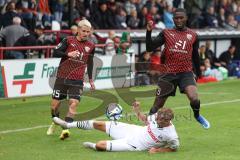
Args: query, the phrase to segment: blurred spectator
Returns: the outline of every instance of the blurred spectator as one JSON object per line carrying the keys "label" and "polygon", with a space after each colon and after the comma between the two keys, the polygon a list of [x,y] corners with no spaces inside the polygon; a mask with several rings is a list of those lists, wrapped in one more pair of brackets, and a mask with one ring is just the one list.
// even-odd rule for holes
{"label": "blurred spectator", "polygon": [[225,10],[225,14],[227,18],[228,16],[228,15],[233,13],[233,10],[231,2],[228,0],[220,0],[220,1],[219,5],[220,3],[219,8],[223,8]]}
{"label": "blurred spectator", "polygon": [[108,19],[109,29],[116,29],[117,27],[117,22],[116,18],[117,14],[117,7],[115,2],[109,2],[108,5],[107,17]]}
{"label": "blurred spectator", "polygon": [[218,26],[218,22],[217,17],[215,13],[215,10],[213,6],[210,6],[207,10],[207,12],[204,17],[205,17],[205,23],[203,23],[207,26],[205,27],[213,28],[217,28]]}
{"label": "blurred spectator", "polygon": [[36,0],[19,0],[16,4],[16,9],[18,9],[18,12],[21,16],[25,22],[28,29],[33,31],[36,23],[37,9],[37,4]]}
{"label": "blurred spectator", "polygon": [[114,30],[110,30],[108,33],[108,37],[105,43],[105,55],[116,55],[116,51],[114,39],[115,37],[115,31]]}
{"label": "blurred spectator", "polygon": [[[150,10],[146,17],[147,21],[152,20],[154,24],[155,28],[159,28],[161,27],[157,27],[157,24],[161,21],[161,17],[158,13],[158,8],[156,6],[152,6],[150,9]],[[161,29],[163,29],[162,27]]]}
{"label": "blurred spectator", "polygon": [[62,0],[50,0],[49,4],[51,9],[51,11],[53,14],[55,20],[59,22],[63,21],[62,20],[63,12],[64,8]]}
{"label": "blurred spectator", "polygon": [[136,0],[129,0],[125,2],[124,6],[126,10],[127,15],[130,15],[132,10],[138,11],[136,9],[135,2],[136,4]]}
{"label": "blurred spectator", "polygon": [[150,65],[150,52],[146,52],[146,51],[142,53],[136,64],[136,78],[135,85],[150,85],[150,79],[149,75]]}
{"label": "blurred spectator", "polygon": [[39,0],[38,5],[38,22],[39,20],[41,25],[42,23],[45,27],[49,27],[50,23],[51,25],[52,17],[49,6],[49,1],[47,0]]}
{"label": "blurred spectator", "polygon": [[[240,3],[238,7],[237,5],[237,12],[235,14],[235,19],[238,23],[239,25],[240,21]],[[239,2],[240,2],[240,1],[239,0]]]}
{"label": "blurred spectator", "polygon": [[[13,24],[9,26],[4,28],[4,29],[0,31],[0,39],[5,39],[6,45],[8,47],[13,46],[19,38],[28,33],[28,30],[24,27],[20,25],[21,23],[21,18],[19,17],[14,17],[13,20]],[[24,58],[24,56],[21,52],[13,51],[7,51],[6,54],[5,58],[9,58],[18,59]]]}
{"label": "blurred spectator", "polygon": [[205,45],[201,45],[199,49],[199,50],[200,64],[203,65],[204,63],[204,61],[207,57],[206,53],[206,49]]}
{"label": "blurred spectator", "polygon": [[211,41],[206,41],[206,52],[205,50],[208,60],[209,58],[212,67],[215,68],[221,67],[221,65],[215,54],[211,49]]}
{"label": "blurred spectator", "polygon": [[188,26],[191,28],[201,28],[199,27],[203,24],[201,24],[203,20],[202,14],[205,6],[204,4],[204,0],[185,0],[184,3],[184,8],[186,9],[188,17],[189,17],[188,20]]}
{"label": "blurred spectator", "polygon": [[78,29],[76,25],[72,25],[70,29],[71,30],[71,34],[72,36],[76,36],[77,34],[77,29]]}
{"label": "blurred spectator", "polygon": [[127,23],[128,27],[130,27],[132,29],[137,29],[139,25],[140,20],[139,19],[137,13],[137,11],[136,10],[132,10],[128,20]]}
{"label": "blurred spectator", "polygon": [[13,21],[13,24],[9,26],[4,28],[4,29],[0,31],[0,38],[2,38],[6,40],[6,45],[7,47],[12,46],[13,46],[13,44],[17,41],[19,37],[23,36],[24,34],[28,32],[28,30],[24,27],[20,25],[21,23],[21,18],[19,17],[14,17],[12,21]]}
{"label": "blurred spectator", "polygon": [[226,28],[226,19],[225,12],[224,8],[220,8],[219,11],[217,18],[219,26],[219,27]]}
{"label": "blurred spectator", "polygon": [[151,53],[150,63],[151,61],[150,73],[149,71],[150,76],[151,84],[155,84],[159,81],[158,80],[160,72],[159,67],[160,69],[161,61],[161,49],[157,49],[152,55]]}
{"label": "blurred spectator", "polygon": [[99,6],[97,10],[93,12],[93,15],[91,17],[91,23],[95,29],[109,29],[108,16],[107,5],[107,1],[105,0],[100,0],[98,4],[99,4]]}
{"label": "blurred spectator", "polygon": [[173,20],[173,10],[172,6],[167,6],[164,12],[163,18],[165,26],[167,27],[165,28],[173,28],[175,26]]}
{"label": "blurred spectator", "polygon": [[[208,58],[204,60],[205,71],[203,72],[203,76],[205,76],[205,77],[209,76],[213,77],[217,79],[217,81],[223,80],[223,74],[217,69],[213,69],[211,66],[210,60]],[[226,74],[228,72],[226,68],[221,67],[222,69],[220,70],[225,70]]]}
{"label": "blurred spectator", "polygon": [[202,76],[202,77],[197,81],[201,83],[202,82],[214,82],[222,80],[227,78],[227,74],[228,70],[223,67],[222,67],[218,69],[213,69],[211,66],[210,60],[208,58],[204,60],[204,64],[201,66]]}
{"label": "blurred spectator", "polygon": [[116,21],[117,25],[117,29],[126,29],[127,27],[126,21],[127,19],[127,15],[125,10],[121,7],[117,10]]}
{"label": "blurred spectator", "polygon": [[220,55],[219,60],[222,65],[223,66],[227,68],[229,73],[229,76],[236,76],[238,67],[239,66],[235,63],[233,63],[233,60],[237,60],[235,56],[235,52],[236,48],[234,45],[232,45],[227,49],[229,50],[225,51]]}
{"label": "blurred spectator", "polygon": [[[30,32],[24,35],[20,38],[18,40],[14,45],[15,46],[37,46],[53,44],[55,40],[54,38],[48,35],[44,34],[44,27],[41,25],[37,25],[34,30],[34,32]],[[23,50],[21,51],[24,56],[24,58],[31,57],[35,51],[25,50]],[[38,58],[40,58],[44,51],[42,50],[37,50],[36,53],[38,53]],[[52,38],[54,39],[51,39]]]}
{"label": "blurred spectator", "polygon": [[1,16],[0,23],[0,28],[2,28],[3,26],[3,28],[13,24],[13,18],[18,16],[19,17],[21,16],[17,13],[16,9],[15,2],[9,2],[8,4],[7,2],[6,8],[6,12]]}
{"label": "blurred spectator", "polygon": [[209,50],[208,48],[208,53],[205,45],[201,45],[199,49],[200,64],[203,65],[205,60],[205,59],[209,59],[212,63],[213,59],[213,55]]}
{"label": "blurred spectator", "polygon": [[130,34],[129,32],[123,32],[121,37],[119,46],[117,50],[117,54],[124,54],[128,53],[129,48],[130,48],[132,43],[131,39]]}
{"label": "blurred spectator", "polygon": [[237,21],[235,20],[234,15],[230,14],[227,16],[227,20],[225,28],[231,30],[237,29],[238,25]]}
{"label": "blurred spectator", "polygon": [[[176,8],[184,8],[182,7],[181,6],[182,0],[173,0],[173,7]],[[183,0],[183,1],[184,1],[185,0]]]}
{"label": "blurred spectator", "polygon": [[87,17],[87,20],[90,16],[90,2],[88,3],[87,4],[86,0],[77,0],[75,1],[76,5],[75,7],[78,12],[79,16],[82,17]]}
{"label": "blurred spectator", "polygon": [[147,7],[144,6],[141,10],[140,14],[138,15],[140,20],[139,24],[139,28],[141,28],[141,29],[146,27],[147,21],[146,16],[147,18],[148,11]]}

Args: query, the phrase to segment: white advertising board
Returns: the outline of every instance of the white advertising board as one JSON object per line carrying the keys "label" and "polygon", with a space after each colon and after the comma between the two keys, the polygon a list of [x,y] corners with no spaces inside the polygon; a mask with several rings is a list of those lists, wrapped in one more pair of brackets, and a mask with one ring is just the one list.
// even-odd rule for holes
{"label": "white advertising board", "polygon": [[[37,59],[15,60],[4,60],[0,61],[1,69],[1,74],[0,85],[3,86],[1,91],[3,96],[2,97],[10,98],[15,97],[35,96],[40,95],[44,95],[51,94],[54,81],[51,77],[52,74],[56,73],[60,60],[61,59],[55,58],[50,58],[48,59]],[[94,56],[94,64],[93,75],[95,82],[96,89],[105,89],[117,87],[128,87],[134,83],[132,71],[134,70],[134,56],[126,55],[119,56]],[[85,83],[86,90],[89,86],[88,83]],[[132,78],[132,80],[130,84],[130,74]],[[85,77],[88,77],[87,74]],[[87,78],[85,81],[87,82]],[[129,64],[132,63],[132,65]]]}

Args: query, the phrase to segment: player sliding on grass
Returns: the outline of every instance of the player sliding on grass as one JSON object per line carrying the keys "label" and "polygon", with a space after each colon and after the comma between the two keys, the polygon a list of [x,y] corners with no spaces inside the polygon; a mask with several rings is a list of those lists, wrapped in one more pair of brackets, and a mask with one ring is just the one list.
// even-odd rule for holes
{"label": "player sliding on grass", "polygon": [[71,123],[64,121],[57,117],[54,117],[53,119],[55,123],[60,125],[65,128],[78,128],[86,130],[98,130],[104,132],[110,136],[114,140],[102,140],[96,143],[88,142],[83,143],[84,146],[98,151],[140,151],[147,150],[151,153],[164,152],[173,152],[177,150],[179,146],[179,142],[177,134],[174,125],[170,122],[174,118],[174,114],[172,110],[168,108],[162,108],[155,114],[148,117],[140,112],[140,102],[133,102],[133,108],[135,112],[139,119],[145,122],[146,126],[141,126],[130,124],[113,121],[96,121],[92,120],[88,121],[75,121]]}
{"label": "player sliding on grass", "polygon": [[[68,95],[69,101],[69,107],[68,112],[65,118],[65,121],[72,122],[75,114],[76,114],[77,105],[79,104],[80,99],[83,89],[83,83],[86,66],[90,84],[92,89],[96,89],[95,88],[92,78],[93,60],[95,45],[90,41],[88,39],[91,33],[91,25],[88,20],[84,19],[79,22],[78,27],[78,32],[77,36],[70,36],[66,38],[55,48],[53,56],[56,57],[61,57],[60,64],[58,68],[57,77],[53,90],[51,106],[51,113],[52,117],[59,117],[59,112],[58,110],[60,106],[61,100],[66,99]],[[63,140],[69,136],[69,131],[66,129],[61,132],[60,139]],[[53,134],[54,128],[54,123],[49,128],[47,132],[48,136],[49,135]]]}
{"label": "player sliding on grass", "polygon": [[[163,107],[166,101],[169,96],[175,96],[177,85],[180,89],[181,93],[185,93],[190,101],[190,105],[194,113],[195,119],[206,129],[210,128],[210,124],[200,113],[200,101],[198,97],[196,83],[193,71],[194,66],[196,73],[196,78],[201,76],[199,55],[198,52],[198,39],[197,35],[194,31],[187,28],[186,25],[187,18],[185,9],[179,8],[174,12],[173,19],[175,25],[175,29],[165,29],[154,39],[151,38],[151,32],[153,28],[153,21],[149,21],[147,25],[146,42],[146,48],[148,52],[151,52],[164,44],[165,45],[163,53],[161,56],[161,61],[162,65],[159,66],[159,70],[162,74],[159,79],[160,80],[158,84],[160,87],[156,93],[156,98],[154,103],[150,111],[149,115],[156,113],[159,109],[159,108]],[[161,90],[165,85],[167,83],[172,84],[172,89],[169,93],[162,96]],[[165,66],[165,70],[162,71],[163,66]]]}

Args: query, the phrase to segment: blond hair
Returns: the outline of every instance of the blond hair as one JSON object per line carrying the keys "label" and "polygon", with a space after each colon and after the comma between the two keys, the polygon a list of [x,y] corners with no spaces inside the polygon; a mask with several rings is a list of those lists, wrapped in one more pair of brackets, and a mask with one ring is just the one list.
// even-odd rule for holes
{"label": "blond hair", "polygon": [[82,27],[85,26],[91,28],[92,28],[91,23],[86,19],[81,20],[78,24],[78,27]]}

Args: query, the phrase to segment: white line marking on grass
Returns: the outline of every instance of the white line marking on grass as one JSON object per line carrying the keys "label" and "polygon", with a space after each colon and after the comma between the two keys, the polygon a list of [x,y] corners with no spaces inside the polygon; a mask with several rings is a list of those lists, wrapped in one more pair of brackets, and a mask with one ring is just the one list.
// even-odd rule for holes
{"label": "white line marking on grass", "polygon": [[[221,104],[230,103],[240,102],[240,99],[236,99],[234,100],[220,101],[213,102],[207,103],[205,103],[201,104],[201,108],[203,106],[209,106],[217,104]],[[177,107],[173,108],[174,110],[183,109],[189,108],[191,106],[180,106],[182,107]]]}
{"label": "white line marking on grass", "polygon": [[27,128],[16,129],[12,130],[0,131],[0,134],[12,133],[17,132],[27,131],[35,129],[44,128],[49,127],[49,125],[42,125],[38,126]]}
{"label": "white line marking on grass", "polygon": [[210,92],[198,92],[198,94],[207,95],[213,95],[211,94],[218,95],[226,95],[231,94],[233,93],[229,93],[225,92],[227,93],[224,93],[220,92],[222,93]]}
{"label": "white line marking on grass", "polygon": [[[46,128],[50,126],[48,125],[41,125],[37,126],[28,128],[14,129],[12,130],[0,131],[0,134],[12,133],[25,131],[34,130],[32,129]],[[235,100],[231,100],[223,101],[213,102],[202,104],[200,105],[203,106],[209,106],[217,104],[221,104],[230,103],[240,102],[240,99],[233,99]],[[175,110],[177,110],[189,108],[189,106],[182,106],[173,108]],[[104,117],[99,117],[96,119],[102,119],[106,117]]]}

